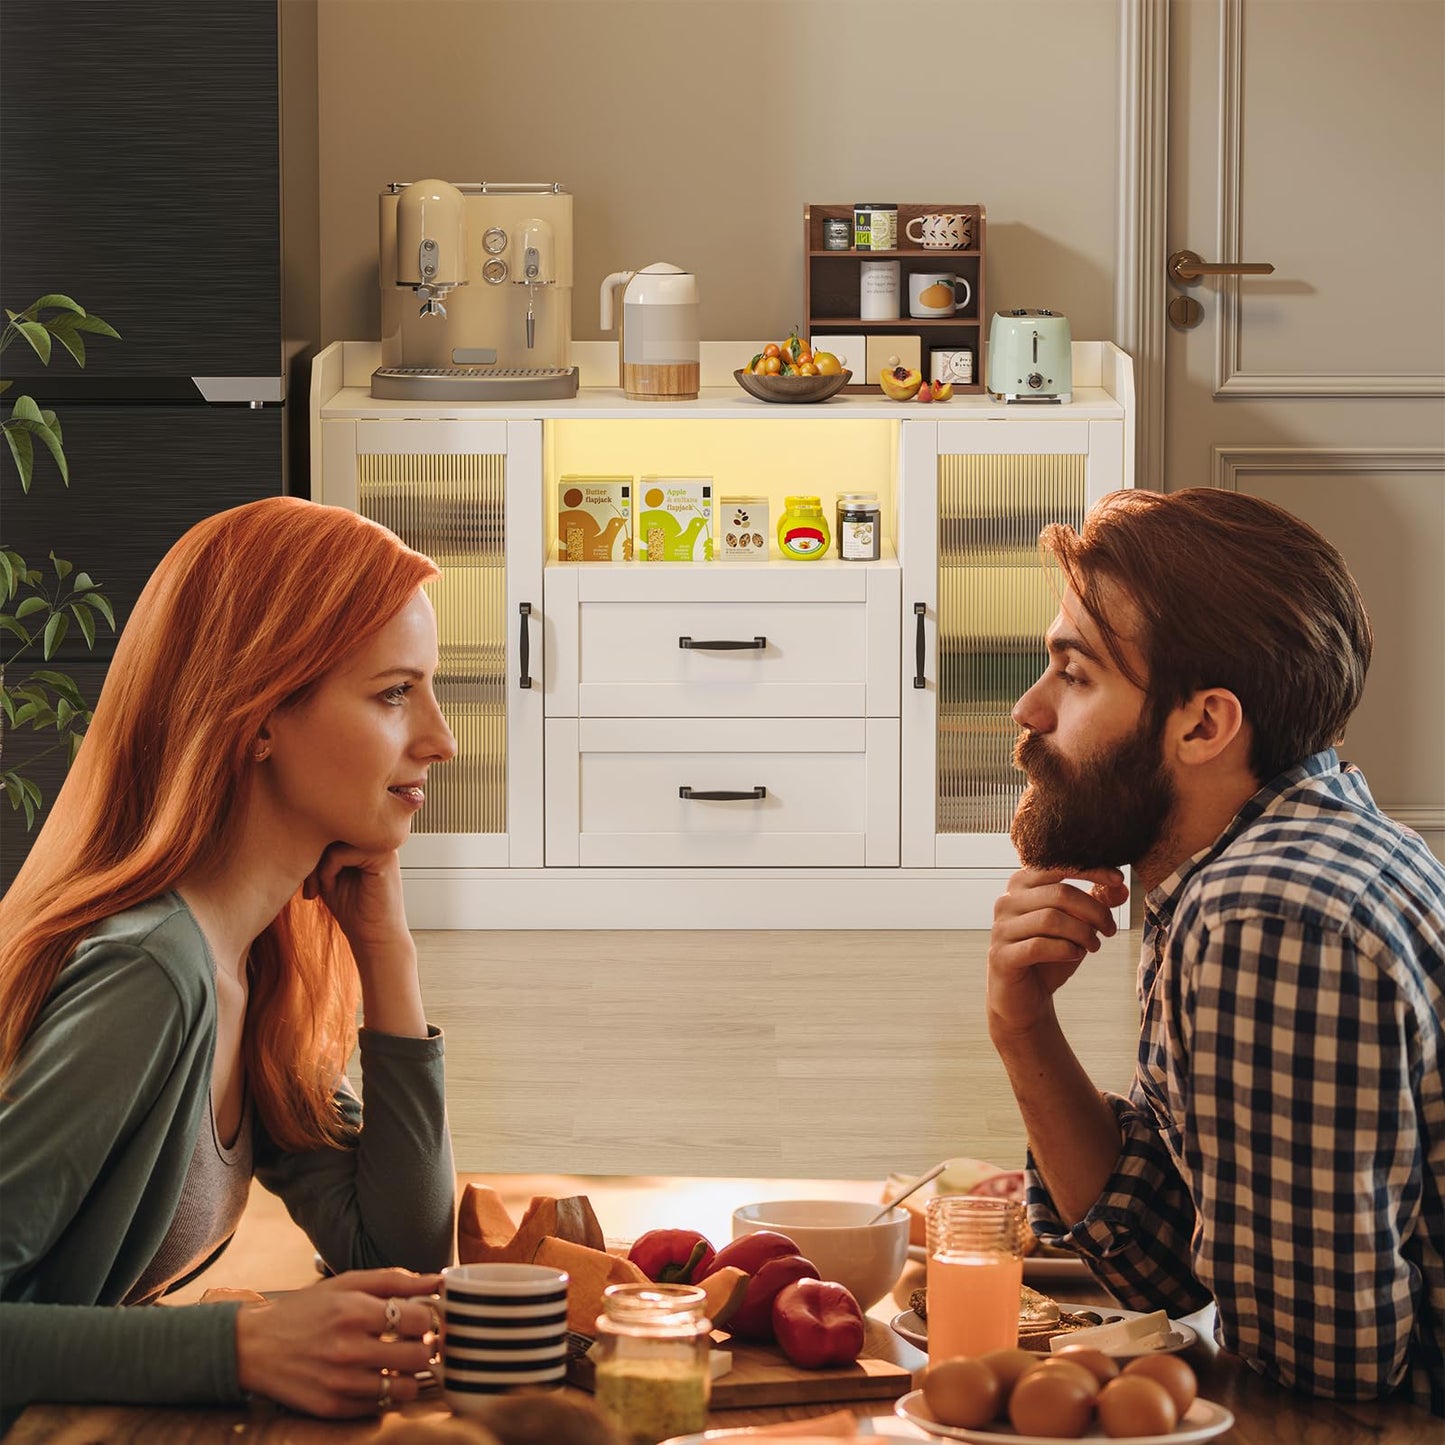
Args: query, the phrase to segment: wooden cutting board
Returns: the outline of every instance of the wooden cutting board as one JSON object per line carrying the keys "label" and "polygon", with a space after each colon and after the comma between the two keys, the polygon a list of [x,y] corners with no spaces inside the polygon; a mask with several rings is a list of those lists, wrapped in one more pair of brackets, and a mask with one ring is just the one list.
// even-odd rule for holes
{"label": "wooden cutting board", "polygon": [[[714,1334],[715,1347],[732,1352],[732,1370],[713,1381],[709,1410],[796,1404],[839,1403],[875,1399],[892,1401],[913,1387],[911,1368],[899,1361],[914,1351],[885,1324],[868,1316],[865,1320],[864,1350],[857,1361],[847,1366],[808,1370],[791,1364],[776,1345],[732,1339],[721,1331]],[[594,1367],[586,1355],[572,1354],[568,1364],[568,1382],[590,1392],[594,1386]]]}

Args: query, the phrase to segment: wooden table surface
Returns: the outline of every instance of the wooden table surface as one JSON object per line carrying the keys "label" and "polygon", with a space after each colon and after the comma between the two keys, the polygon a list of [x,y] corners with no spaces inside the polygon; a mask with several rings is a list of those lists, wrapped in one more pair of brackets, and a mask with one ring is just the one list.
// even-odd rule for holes
{"label": "wooden table surface", "polygon": [[[431,1391],[416,1402],[378,1418],[336,1422],[308,1419],[260,1400],[247,1407],[32,1405],[6,1436],[6,1445],[150,1445],[340,1445],[344,1442],[384,1442],[400,1420],[445,1420],[450,1412],[439,1394]],[[878,1199],[881,1181],[693,1178],[467,1175],[460,1182],[477,1181],[499,1189],[517,1218],[532,1195],[589,1195],[606,1235],[623,1240],[657,1227],[696,1227],[719,1245],[730,1237],[730,1212],[742,1203],[781,1198]],[[1199,1375],[1201,1396],[1228,1408],[1235,1415],[1235,1426],[1217,1438],[1221,1445],[1355,1445],[1364,1440],[1394,1445],[1441,1441],[1441,1422],[1407,1403],[1349,1404],[1311,1399],[1270,1384],[1212,1342],[1212,1309],[1188,1318],[1201,1339],[1184,1354]],[[265,1291],[299,1287],[316,1279],[310,1246],[273,1197],[254,1185],[246,1215],[229,1250],[205,1276],[170,1298],[173,1303],[189,1303],[211,1287],[243,1287]],[[839,1407],[813,1405],[716,1411],[709,1424],[721,1428],[807,1418]],[[869,1313],[884,1323],[907,1304],[908,1292],[922,1283],[922,1265],[910,1263],[893,1294]],[[893,1360],[920,1374],[926,1357],[888,1330],[869,1330]],[[1108,1299],[1087,1282],[1051,1280],[1036,1283],[1055,1298],[1093,1302]],[[862,1418],[889,1415],[889,1402],[870,1400],[850,1407]]]}

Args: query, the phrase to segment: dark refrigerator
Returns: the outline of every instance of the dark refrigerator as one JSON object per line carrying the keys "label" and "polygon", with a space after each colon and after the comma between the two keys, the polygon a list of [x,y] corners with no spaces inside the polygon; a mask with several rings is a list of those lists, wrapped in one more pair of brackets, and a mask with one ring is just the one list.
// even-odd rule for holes
{"label": "dark refrigerator", "polygon": [[[151,570],[182,531],[210,513],[286,490],[287,411],[282,298],[279,18],[276,0],[214,0],[198,8],[160,0],[97,3],[78,0],[2,0],[0,12],[4,81],[0,97],[0,289],[5,307],[16,312],[48,292],[65,293],[118,329],[120,341],[88,337],[84,370],[57,346],[47,368],[22,341],[6,350],[2,370],[15,381],[4,401],[26,393],[59,416],[70,473],[68,489],[40,446],[30,493],[24,495],[9,455],[3,459],[3,542],[36,566],[51,551],[89,572],[115,606],[118,634]],[[51,665],[74,676],[93,706],[117,639],[102,629],[91,652],[73,628]],[[32,843],[21,815],[0,799],[0,887],[7,887]],[[22,732],[5,736],[7,766],[48,745],[46,735]],[[32,770],[48,803],[63,777],[64,762],[54,753]]]}

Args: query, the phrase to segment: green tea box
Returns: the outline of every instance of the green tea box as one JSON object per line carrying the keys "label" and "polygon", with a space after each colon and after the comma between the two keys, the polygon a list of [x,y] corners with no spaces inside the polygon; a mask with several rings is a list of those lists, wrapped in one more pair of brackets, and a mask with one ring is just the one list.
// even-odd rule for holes
{"label": "green tea box", "polygon": [[636,530],[638,554],[645,561],[711,561],[714,555],[712,477],[679,477],[644,475],[639,479]]}
{"label": "green tea box", "polygon": [[558,555],[561,560],[571,562],[631,560],[633,555],[632,518],[633,480],[632,476],[601,476],[563,475],[558,484]]}

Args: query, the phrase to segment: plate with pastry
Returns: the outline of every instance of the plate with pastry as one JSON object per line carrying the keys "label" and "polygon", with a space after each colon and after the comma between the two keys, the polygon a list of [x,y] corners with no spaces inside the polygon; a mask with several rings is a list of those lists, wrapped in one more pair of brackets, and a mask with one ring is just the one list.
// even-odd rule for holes
{"label": "plate with pastry", "polygon": [[[1116,1358],[1178,1352],[1197,1342],[1197,1332],[1185,1322],[1168,1318],[1163,1310],[1149,1313],[1109,1306],[1072,1304],[1057,1301],[1026,1285],[1020,1290],[1019,1347],[1040,1354],[1058,1353],[1066,1345],[1088,1346]],[[919,1288],[909,1296],[910,1308],[893,1317],[889,1324],[899,1336],[920,1350],[927,1351],[926,1288]]]}

